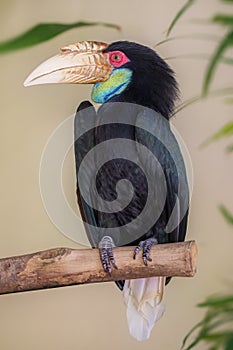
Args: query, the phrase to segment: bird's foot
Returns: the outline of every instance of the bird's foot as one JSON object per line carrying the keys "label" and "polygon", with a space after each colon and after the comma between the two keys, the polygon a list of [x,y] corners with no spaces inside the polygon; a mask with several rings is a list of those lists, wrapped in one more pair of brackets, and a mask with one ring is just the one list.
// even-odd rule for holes
{"label": "bird's foot", "polygon": [[158,244],[158,242],[156,238],[150,238],[144,241],[141,241],[137,247],[135,248],[133,258],[135,259],[136,257],[142,249],[142,256],[143,262],[147,267],[147,261],[152,261],[151,256],[150,258],[150,253],[152,246]]}
{"label": "bird's foot", "polygon": [[104,236],[101,240],[99,244],[99,250],[101,262],[104,269],[104,270],[110,274],[112,273],[111,265],[116,269],[117,269],[117,265],[116,265],[113,253],[113,247],[115,246],[113,241],[111,237],[109,236]]}

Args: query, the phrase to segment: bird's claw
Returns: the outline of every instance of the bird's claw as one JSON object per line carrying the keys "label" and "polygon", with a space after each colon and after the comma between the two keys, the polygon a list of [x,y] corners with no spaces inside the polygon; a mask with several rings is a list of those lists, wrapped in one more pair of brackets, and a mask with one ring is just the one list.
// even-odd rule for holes
{"label": "bird's claw", "polygon": [[117,269],[117,265],[116,265],[113,253],[113,247],[115,246],[111,237],[107,236],[104,236],[101,240],[99,244],[99,250],[101,262],[104,269],[104,270],[110,274],[112,273],[111,265],[116,269]]}
{"label": "bird's claw", "polygon": [[151,256],[150,258],[150,253],[152,246],[158,244],[158,242],[156,238],[151,238],[144,241],[141,241],[135,249],[134,252],[133,258],[136,259],[136,257],[142,249],[142,257],[144,265],[148,266],[147,265],[147,261],[152,261]]}

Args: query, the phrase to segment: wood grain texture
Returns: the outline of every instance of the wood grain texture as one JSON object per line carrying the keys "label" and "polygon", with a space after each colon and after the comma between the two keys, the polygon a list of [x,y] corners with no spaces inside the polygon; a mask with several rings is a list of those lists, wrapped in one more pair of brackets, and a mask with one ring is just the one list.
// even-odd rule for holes
{"label": "wood grain texture", "polygon": [[152,247],[151,254],[152,262],[148,262],[148,267],[142,263],[141,252],[134,261],[133,254],[135,247],[120,247],[114,248],[114,255],[118,270],[113,269],[112,274],[105,273],[100,262],[98,249],[81,249],[57,248],[26,255],[19,256],[0,259],[0,294],[35,290],[80,284],[139,278],[157,276],[170,276],[191,277],[195,275],[196,271],[197,249],[195,241],[189,241],[171,244],[163,244]]}

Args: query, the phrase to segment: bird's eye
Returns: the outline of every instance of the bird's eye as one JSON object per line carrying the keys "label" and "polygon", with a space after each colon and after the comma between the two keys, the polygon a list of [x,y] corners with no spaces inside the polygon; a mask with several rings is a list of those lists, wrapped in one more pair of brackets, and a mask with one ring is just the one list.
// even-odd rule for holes
{"label": "bird's eye", "polygon": [[119,51],[113,51],[115,52],[110,52],[109,57],[110,63],[115,67],[119,67],[128,62],[129,62],[129,60],[128,58],[123,52]]}
{"label": "bird's eye", "polygon": [[112,58],[112,61],[116,62],[120,62],[122,59],[121,55],[117,54],[113,54],[111,58]]}

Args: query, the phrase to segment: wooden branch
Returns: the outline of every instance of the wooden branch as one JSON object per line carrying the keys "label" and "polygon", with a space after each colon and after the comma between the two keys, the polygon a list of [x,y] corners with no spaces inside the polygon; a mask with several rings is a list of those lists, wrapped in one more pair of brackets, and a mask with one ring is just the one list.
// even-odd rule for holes
{"label": "wooden branch", "polygon": [[188,241],[179,243],[158,245],[153,247],[151,251],[152,262],[148,262],[148,266],[143,265],[141,252],[135,260],[132,258],[135,247],[120,247],[114,248],[114,254],[118,270],[113,269],[112,274],[105,273],[101,265],[98,249],[80,249],[76,250],[67,248],[57,248],[26,255],[0,259],[0,294],[26,291],[88,283],[130,279],[157,276],[176,276],[191,277],[195,275],[196,267],[197,247],[195,241]]}

